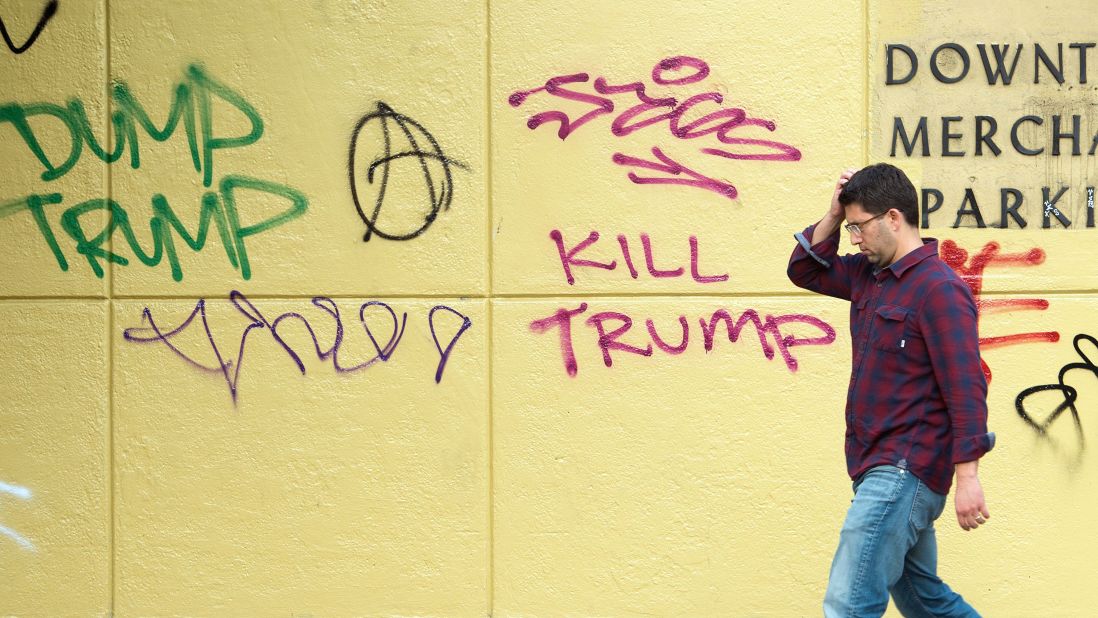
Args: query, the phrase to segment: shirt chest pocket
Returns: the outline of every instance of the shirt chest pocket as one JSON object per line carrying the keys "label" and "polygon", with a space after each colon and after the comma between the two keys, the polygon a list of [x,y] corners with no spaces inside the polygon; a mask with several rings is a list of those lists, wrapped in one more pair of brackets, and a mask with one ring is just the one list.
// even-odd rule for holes
{"label": "shirt chest pocket", "polygon": [[878,307],[873,317],[873,335],[872,346],[878,350],[890,353],[902,353],[909,344],[910,322],[913,318],[910,310],[898,306],[885,304]]}

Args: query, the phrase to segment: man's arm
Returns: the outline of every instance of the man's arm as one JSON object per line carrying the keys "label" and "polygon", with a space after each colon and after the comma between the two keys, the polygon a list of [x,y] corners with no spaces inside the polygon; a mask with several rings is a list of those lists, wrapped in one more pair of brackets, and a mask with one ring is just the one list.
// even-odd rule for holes
{"label": "man's arm", "polygon": [[987,432],[987,385],[982,371],[979,357],[976,307],[970,291],[960,280],[952,279],[938,284],[928,292],[917,319],[926,343],[934,374],[947,408],[952,430],[951,452],[956,474],[955,505],[958,523],[965,530],[974,529],[990,516],[978,477],[978,459],[994,447],[994,435]]}
{"label": "man's arm", "polygon": [[829,208],[821,220],[795,236],[798,242],[791,256],[787,270],[787,275],[794,284],[805,289],[847,300],[851,298],[850,281],[850,257],[838,257],[839,230],[844,217],[844,209],[837,199],[843,187],[853,174],[853,170],[846,170],[840,177],[835,187]]}

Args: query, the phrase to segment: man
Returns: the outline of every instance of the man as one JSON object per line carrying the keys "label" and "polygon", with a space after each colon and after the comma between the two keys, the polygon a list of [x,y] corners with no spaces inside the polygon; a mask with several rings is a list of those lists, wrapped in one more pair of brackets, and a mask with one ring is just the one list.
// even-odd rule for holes
{"label": "man", "polygon": [[[856,172],[844,172],[836,185],[830,208],[819,222],[794,236],[798,242],[789,261],[788,276],[797,287],[851,301],[852,369],[847,398],[845,452],[854,492],[831,569],[823,612],[829,617],[881,616],[887,608],[889,593],[904,616],[979,616],[963,599],[938,578],[934,522],[941,514],[956,473],[955,507],[958,523],[966,531],[979,527],[990,517],[977,474],[978,459],[994,446],[994,434],[987,433],[986,383],[979,360],[976,305],[968,287],[938,256],[937,240],[919,238],[916,189],[900,169],[881,163]],[[838,256],[839,230],[844,218],[851,243],[859,248],[859,254]]]}

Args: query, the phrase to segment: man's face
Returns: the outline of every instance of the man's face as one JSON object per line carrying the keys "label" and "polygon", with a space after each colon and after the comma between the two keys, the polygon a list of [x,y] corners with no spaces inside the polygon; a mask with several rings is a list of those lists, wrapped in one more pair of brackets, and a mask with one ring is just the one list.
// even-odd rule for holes
{"label": "man's face", "polygon": [[892,214],[890,210],[879,217],[866,212],[859,203],[852,203],[844,207],[847,224],[856,225],[860,231],[856,233],[850,233],[850,243],[856,245],[869,262],[879,268],[886,267],[891,264],[896,251],[897,239],[890,226]]}

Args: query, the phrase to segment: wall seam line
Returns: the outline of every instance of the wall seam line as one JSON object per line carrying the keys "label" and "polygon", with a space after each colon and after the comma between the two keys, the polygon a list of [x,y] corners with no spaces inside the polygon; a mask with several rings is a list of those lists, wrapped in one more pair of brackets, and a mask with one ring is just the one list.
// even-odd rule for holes
{"label": "wall seam line", "polygon": [[[114,329],[114,265],[111,263],[106,284],[107,324],[107,389],[108,423],[107,433],[108,449],[108,461],[109,509],[110,515],[108,536],[109,540],[108,575],[108,616],[115,616],[117,579],[116,572],[116,506],[115,483],[115,438],[114,345],[113,333]],[[111,126],[112,103],[111,98],[111,35],[110,0],[104,0],[105,73],[104,77],[105,109],[104,129],[109,152],[114,148]],[[106,195],[108,202],[113,199],[113,188],[112,167],[109,163],[105,165]],[[113,234],[108,236],[108,250],[113,253]]]}
{"label": "wall seam line", "polygon": [[[323,297],[339,302],[352,302],[364,300],[403,301],[423,301],[455,299],[466,301],[526,301],[565,299],[580,300],[606,300],[625,299],[648,300],[726,300],[772,298],[813,298],[813,293],[790,289],[734,293],[675,291],[671,293],[643,292],[550,292],[526,293],[520,292],[485,295],[461,296],[441,294],[437,295],[331,295]],[[0,303],[51,302],[69,303],[75,301],[104,302],[128,302],[151,301],[185,303],[192,306],[197,299],[201,298],[214,304],[218,302],[229,302],[229,298],[205,296],[126,295],[113,297],[97,296],[6,296],[0,299]],[[1064,297],[1089,295],[1095,293],[1095,288],[1040,289],[1042,288],[1021,288],[1014,289],[982,290],[984,296],[1057,296]],[[246,297],[254,301],[302,301],[307,303],[314,296],[296,295],[270,295],[256,294]]]}
{"label": "wall seam line", "polygon": [[487,326],[488,399],[487,440],[487,551],[486,586],[487,614],[490,618],[494,613],[494,534],[495,530],[494,511],[494,433],[493,364],[494,354],[493,339],[494,317],[494,283],[493,270],[494,258],[493,243],[494,239],[493,184],[492,170],[493,162],[492,99],[492,39],[491,0],[485,0],[485,31],[486,37],[485,51],[486,155],[486,183],[487,281],[488,285],[486,302]]}
{"label": "wall seam line", "polygon": [[862,0],[864,30],[863,31],[863,64],[864,68],[863,79],[863,138],[862,142],[863,150],[863,167],[869,164],[870,150],[869,146],[870,134],[870,76],[871,68],[869,64],[871,42],[870,37],[870,11],[869,0]]}

